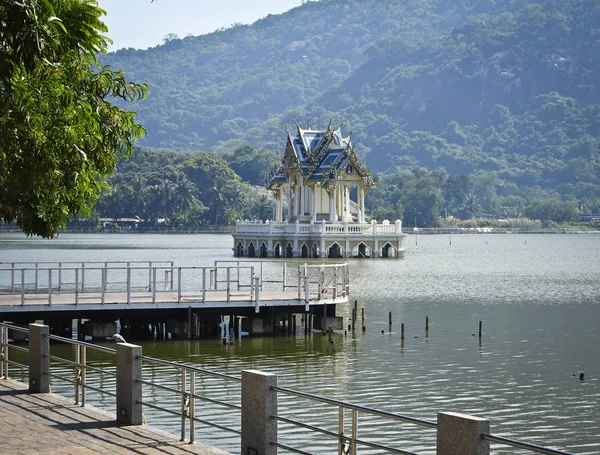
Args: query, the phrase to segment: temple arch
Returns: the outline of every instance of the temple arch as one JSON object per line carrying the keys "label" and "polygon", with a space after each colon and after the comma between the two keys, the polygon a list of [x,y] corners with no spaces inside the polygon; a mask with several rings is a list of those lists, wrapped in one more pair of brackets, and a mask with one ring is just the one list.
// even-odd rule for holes
{"label": "temple arch", "polygon": [[235,253],[236,256],[240,257],[244,256],[244,248],[242,242],[238,242],[236,246]]}
{"label": "temple arch", "polygon": [[248,252],[247,256],[250,257],[256,257],[256,250],[253,242],[250,242],[249,246],[248,247]]}
{"label": "temple arch", "polygon": [[305,242],[304,244],[303,242],[301,249],[301,257],[304,258],[308,258],[309,256],[309,249]]}
{"label": "temple arch", "polygon": [[381,257],[387,258],[390,257],[396,257],[396,249],[391,243],[387,242],[382,248],[381,253]]}
{"label": "temple arch", "polygon": [[289,258],[293,258],[294,256],[293,251],[293,247],[291,243],[288,243],[286,249],[286,257]]}
{"label": "temple arch", "polygon": [[283,249],[281,244],[279,243],[278,242],[275,246],[274,251],[274,256],[275,258],[279,258],[283,257]]}
{"label": "temple arch", "polygon": [[343,250],[341,246],[336,242],[334,242],[328,249],[328,257],[331,258],[342,258],[343,256]]}
{"label": "temple arch", "polygon": [[262,258],[264,258],[268,257],[268,251],[267,246],[264,241],[261,245],[260,250],[260,257]]}

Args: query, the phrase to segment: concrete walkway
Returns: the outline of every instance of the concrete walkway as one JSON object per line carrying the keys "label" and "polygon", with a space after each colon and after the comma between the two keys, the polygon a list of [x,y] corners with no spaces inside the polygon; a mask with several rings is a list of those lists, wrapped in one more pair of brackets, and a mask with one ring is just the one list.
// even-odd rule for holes
{"label": "concrete walkway", "polygon": [[174,455],[229,455],[225,452],[199,443],[191,444],[178,441],[173,435],[145,426],[119,427],[113,416],[93,408],[74,405],[71,400],[52,394],[28,394],[26,385],[9,380],[0,380],[0,454],[23,455],[52,455],[56,454],[73,455],[147,455],[169,454]]}

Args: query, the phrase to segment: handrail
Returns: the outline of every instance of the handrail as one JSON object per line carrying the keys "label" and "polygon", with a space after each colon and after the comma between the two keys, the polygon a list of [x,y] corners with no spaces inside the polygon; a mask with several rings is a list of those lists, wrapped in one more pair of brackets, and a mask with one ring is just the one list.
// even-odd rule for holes
{"label": "handrail", "polygon": [[[416,425],[431,429],[440,429],[437,422],[407,416],[323,396],[278,386],[270,386],[269,393],[280,393],[334,406],[339,409],[338,432],[278,415],[277,409],[270,418],[274,420],[328,436],[338,440],[338,454],[356,454],[357,446],[361,445],[381,451],[404,455],[416,455],[411,452],[358,438],[358,412]],[[243,380],[239,377],[186,364],[140,355],[135,359],[176,369],[181,376],[177,387],[173,388],[163,384],[143,379],[137,380],[141,383],[172,392],[180,399],[181,412],[141,400],[137,402],[146,406],[181,418],[182,439],[184,439],[186,428],[186,422],[189,422],[190,434],[189,441],[194,442],[194,423],[200,423],[239,435],[239,430],[196,417],[194,413],[196,398],[238,412],[243,410],[241,406],[201,395],[195,392],[195,377],[196,373],[239,383]],[[67,378],[59,373],[49,372],[50,376],[75,384],[76,396],[76,403],[79,403],[79,388],[81,388],[81,405],[85,405],[85,390],[89,389],[114,397],[116,393],[86,382],[86,371],[115,376],[118,373],[87,364],[86,352],[88,348],[116,355],[115,349],[48,334],[46,338],[77,346],[75,361],[52,355],[47,356],[51,359],[75,367],[76,379]],[[8,348],[27,352],[27,348],[10,343],[8,339],[8,330],[27,332],[25,328],[0,322],[0,348],[2,348],[2,371],[4,379],[8,379],[8,364],[25,368],[29,366],[8,360]],[[575,455],[570,452],[563,451],[485,433],[480,436],[483,440],[493,443],[511,446],[533,452],[550,455]],[[351,434],[344,434],[344,414],[346,410],[351,411]],[[272,445],[297,453],[311,455],[307,452],[273,441]]]}
{"label": "handrail", "polygon": [[544,447],[532,444],[522,442],[507,438],[496,436],[489,434],[483,434],[482,439],[492,442],[515,447],[539,453],[550,455],[576,455],[572,453]]}

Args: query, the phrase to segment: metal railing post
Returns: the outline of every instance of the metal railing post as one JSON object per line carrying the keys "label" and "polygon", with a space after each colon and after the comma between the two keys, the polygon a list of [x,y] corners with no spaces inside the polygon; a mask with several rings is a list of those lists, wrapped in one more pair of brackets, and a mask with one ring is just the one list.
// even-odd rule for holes
{"label": "metal railing post", "polygon": [[[302,299],[301,298],[301,286],[302,282],[301,269],[299,264],[297,268],[298,284],[297,286],[298,290],[298,300]],[[305,265],[306,267],[306,264]]]}
{"label": "metal railing post", "polygon": [[86,379],[87,349],[85,345],[81,345],[81,355],[80,359],[81,375],[81,406],[85,406],[86,402]]}
{"label": "metal railing post", "polygon": [[24,306],[25,304],[25,269],[21,269],[21,305]]}
{"label": "metal railing post", "polygon": [[50,393],[50,358],[49,335],[49,326],[40,324],[29,324],[29,341],[28,345],[29,351],[29,389],[30,393]]}
{"label": "metal railing post", "polygon": [[127,304],[131,304],[131,269],[128,262],[127,267],[126,278],[127,282],[126,287],[127,285]]}
{"label": "metal railing post", "polygon": [[231,299],[231,285],[230,274],[231,268],[229,267],[227,267],[227,283],[226,292],[227,302],[230,303]]}
{"label": "metal railing post", "polygon": [[48,270],[48,304],[51,305],[52,305],[52,270],[50,267]]}
{"label": "metal railing post", "polygon": [[337,273],[338,267],[334,267],[333,287],[333,299],[335,300],[337,297],[337,290],[338,292],[337,285]]}
{"label": "metal railing post", "polygon": [[189,412],[189,416],[190,424],[189,422],[190,430],[189,428],[190,433],[189,442],[190,444],[194,442],[195,438],[195,423],[194,419],[195,399],[194,395],[195,393],[195,373],[192,369],[190,372],[190,391]]}
{"label": "metal railing post", "polygon": [[287,263],[284,262],[283,265],[283,272],[282,283],[283,289],[281,290],[285,291],[286,289],[286,283],[287,267]]}
{"label": "metal railing post", "polygon": [[187,407],[186,381],[186,371],[185,367],[182,367],[181,372],[181,411],[180,434],[180,440],[183,441],[185,440],[186,419]]}
{"label": "metal railing post", "polygon": [[357,453],[357,442],[358,434],[357,436],[358,416],[358,412],[355,408],[352,411],[352,426],[351,443],[350,454],[352,455],[356,455]]}
{"label": "metal railing post", "polygon": [[155,267],[151,269],[152,273],[152,280],[151,284],[152,288],[152,303],[155,304],[156,302],[156,269]]}
{"label": "metal railing post", "polygon": [[15,289],[15,263],[11,263],[11,292],[14,293]]}
{"label": "metal railing post", "polygon": [[75,348],[75,405],[79,404],[79,391],[81,383],[81,351],[82,345],[76,345]]}
{"label": "metal railing post", "polygon": [[178,298],[177,296],[178,303],[181,303],[182,299],[182,267],[178,267]]}
{"label": "metal railing post", "polygon": [[75,271],[75,305],[78,305],[79,299],[79,268],[76,268]]}
{"label": "metal railing post", "polygon": [[37,295],[38,289],[38,264],[36,261],[35,265],[34,274],[35,272],[34,283],[34,293],[36,293]]}
{"label": "metal railing post", "polygon": [[3,379],[8,379],[8,357],[9,353],[8,338],[8,327],[2,326],[0,329],[1,330],[0,335],[0,339],[1,347],[0,345],[1,363],[0,367]]}
{"label": "metal railing post", "polygon": [[173,290],[174,278],[173,273],[174,275],[174,261],[171,261],[171,275],[170,284],[170,288],[171,292]]}
{"label": "metal railing post", "polygon": [[205,303],[206,301],[206,269],[207,268],[203,267],[202,272],[202,302]]}
{"label": "metal railing post", "polygon": [[61,291],[62,289],[62,262],[59,262],[58,265],[58,291]]}
{"label": "metal railing post", "polygon": [[101,304],[104,305],[105,303],[105,299],[106,283],[107,279],[106,275],[107,273],[106,264],[105,267],[101,269]]}
{"label": "metal railing post", "polygon": [[345,443],[344,430],[344,408],[340,404],[339,409],[338,434],[338,455],[344,455],[344,447]]}
{"label": "metal railing post", "polygon": [[260,288],[259,279],[257,276],[255,279],[254,277],[255,283],[254,290],[255,294],[254,298],[255,302],[255,313],[259,313],[260,311]]}
{"label": "metal railing post", "polygon": [[310,283],[309,279],[307,275],[305,275],[304,278],[305,284],[304,282],[305,292],[305,299],[304,297],[305,303],[305,312],[309,312],[310,308],[309,309],[310,299]]}
{"label": "metal railing post", "polygon": [[255,453],[262,455],[277,455],[277,447],[273,443],[277,443],[277,393],[273,388],[277,386],[277,375],[253,370],[243,370],[242,375],[242,391],[241,402],[242,408],[241,431],[241,454]]}

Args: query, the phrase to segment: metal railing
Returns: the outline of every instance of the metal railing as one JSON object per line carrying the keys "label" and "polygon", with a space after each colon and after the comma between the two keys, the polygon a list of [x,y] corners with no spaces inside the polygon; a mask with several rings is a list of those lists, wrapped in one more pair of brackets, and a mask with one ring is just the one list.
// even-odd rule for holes
{"label": "metal railing", "polygon": [[[38,292],[40,291],[85,290],[86,272],[91,268],[95,270],[104,270],[128,268],[133,267],[150,269],[154,267],[159,267],[167,272],[173,270],[174,261],[46,261],[40,262],[22,261],[15,261],[11,262],[0,262],[0,292],[8,290],[12,292],[18,291],[24,288],[28,291]],[[148,282],[140,286],[140,288],[150,289],[152,277],[148,272]],[[112,285],[125,284],[125,281],[104,281],[105,286]],[[77,277],[73,272],[77,270],[81,271]],[[53,270],[52,274],[48,276],[48,270]],[[165,282],[167,282],[167,274],[165,274]],[[96,280],[95,286],[99,285]],[[11,276],[8,280],[7,275]]]}
{"label": "metal railing", "polygon": [[[195,441],[195,423],[200,424],[245,437],[243,421],[240,430],[229,425],[200,418],[196,414],[198,402],[210,403],[236,414],[225,417],[229,423],[238,419],[238,414],[245,412],[241,405],[220,399],[215,399],[198,393],[198,377],[204,376],[242,385],[241,403],[244,403],[244,387],[239,377],[203,369],[195,366],[139,355],[135,360],[152,366],[151,370],[161,367],[158,380],[145,378],[133,380],[143,386],[154,388],[171,394],[172,398],[164,406],[147,400],[137,400],[137,404],[179,418],[181,440]],[[335,440],[338,455],[356,455],[360,446],[388,453],[411,455],[417,455],[407,450],[359,437],[359,414],[386,419],[391,422],[407,423],[441,432],[440,423],[407,416],[278,386],[270,386],[266,394],[279,394],[312,402],[314,407],[317,403],[332,406],[337,412],[337,431],[320,427],[312,423],[302,422],[282,415],[278,406],[272,407],[267,420],[307,430],[311,436],[303,438],[302,449],[273,440],[268,441],[269,445],[295,453],[311,455],[306,448],[306,441],[316,434],[324,435]],[[53,379],[75,384],[75,403],[84,406],[86,402],[86,389],[113,397],[118,395],[114,392],[90,383],[89,373],[113,377],[118,376],[117,361],[110,363],[108,368],[101,368],[89,363],[87,354],[90,350],[119,355],[114,349],[48,334],[47,341],[66,343],[75,347],[74,359],[49,354],[51,362],[47,374]],[[9,378],[9,366],[28,369],[28,365],[9,360],[9,349],[31,353],[31,348],[15,345],[9,338],[9,331],[23,333],[28,329],[0,322],[1,371],[3,380]],[[575,455],[568,452],[518,441],[481,432],[478,436],[462,436],[466,438],[476,437],[491,443],[514,447],[537,453],[552,455]],[[164,378],[165,368],[171,370],[173,379],[166,384]],[[350,412],[350,431],[346,432],[345,415]],[[253,423],[253,431],[262,426]],[[461,415],[466,421],[473,418]],[[270,434],[265,430],[265,438]],[[128,347],[139,348],[131,345],[124,345]],[[68,366],[59,368],[59,364]],[[460,438],[458,434],[450,436]],[[264,422],[263,428],[269,424]],[[377,437],[377,432],[371,437]]]}
{"label": "metal railing", "polygon": [[[111,263],[78,263],[78,267],[67,267],[64,262],[55,267],[47,267],[40,265],[50,263],[10,263],[10,267],[0,267],[0,295],[18,295],[20,299],[12,301],[12,305],[20,306],[45,304],[50,306],[57,302],[67,305],[119,303],[128,305],[136,302],[167,303],[182,303],[183,299],[204,303],[211,298],[229,303],[233,300],[259,303],[261,291],[276,290],[290,291],[297,288],[297,299],[306,304],[323,298],[347,300],[349,292],[348,264],[324,264],[320,265],[306,264],[297,266],[297,280],[290,279],[288,264],[283,263],[281,276],[277,274],[278,263],[267,272],[262,262],[216,261],[214,267],[175,267],[171,261],[162,266],[151,265],[145,266],[117,262]],[[70,296],[59,299],[55,296]]]}

